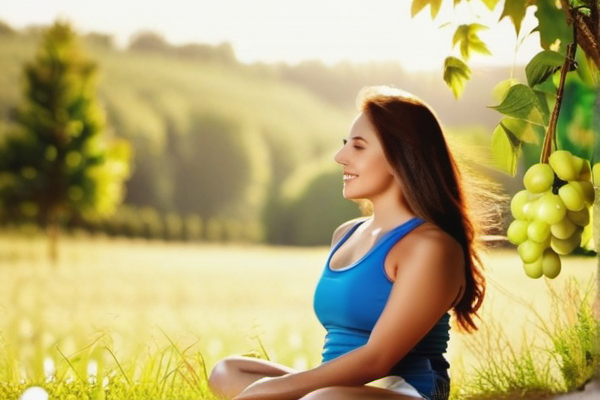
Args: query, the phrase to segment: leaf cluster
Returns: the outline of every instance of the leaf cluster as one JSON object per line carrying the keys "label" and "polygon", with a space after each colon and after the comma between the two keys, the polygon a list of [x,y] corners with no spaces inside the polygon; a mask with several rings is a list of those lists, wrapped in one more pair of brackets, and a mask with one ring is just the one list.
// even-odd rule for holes
{"label": "leaf cluster", "polygon": [[[538,32],[540,36],[540,43],[544,50],[533,57],[526,67],[527,84],[522,84],[513,79],[508,79],[498,84],[492,93],[498,104],[490,107],[504,115],[493,132],[492,141],[492,151],[496,166],[501,170],[514,176],[517,169],[517,163],[523,143],[538,144],[546,132],[545,155],[555,143],[554,139],[558,109],[554,111],[552,119],[550,114],[556,103],[558,84],[556,80],[557,73],[565,64],[567,45],[574,40],[573,28],[568,25],[577,25],[578,38],[589,19],[584,9],[591,15],[597,11],[598,5],[594,1],[576,2],[545,0],[506,0],[503,4],[500,19],[509,18],[514,26],[517,37],[521,36],[521,25],[529,7],[534,5],[538,8],[535,14],[539,24],[531,33]],[[444,80],[457,98],[462,94],[471,73],[467,63],[472,53],[489,54],[489,50],[476,34],[486,27],[475,22],[458,26],[454,35],[452,46],[460,48],[461,57],[448,56],[444,66]],[[586,58],[579,57],[576,63],[571,63],[572,70],[577,70],[577,82],[594,88],[598,83],[593,64],[593,54],[586,50]],[[413,15],[419,12],[427,5],[431,5],[432,17],[436,17],[442,2],[413,1]],[[494,10],[499,1],[482,1],[489,10]],[[461,0],[454,0],[454,7],[460,4]],[[578,24],[577,17],[583,20]]]}
{"label": "leaf cluster", "polygon": [[[559,5],[555,0],[505,0],[503,4],[500,19],[508,18],[513,24],[517,38],[522,37],[521,27],[529,6],[536,6],[535,15],[538,21],[538,26],[524,36],[537,32],[540,36],[540,43],[543,49],[557,52],[564,55],[566,51],[566,45],[573,41],[573,25],[577,26],[579,41],[587,57],[583,62],[587,64],[585,68],[590,69],[594,63],[600,63],[600,51],[596,62],[596,53],[600,47],[600,30],[598,30],[598,21],[593,22],[594,16],[598,14],[598,3],[590,0],[582,1],[572,1],[562,0]],[[474,23],[464,23],[456,27],[452,41],[452,48],[458,47],[461,56],[448,56],[444,64],[444,80],[458,99],[463,92],[471,72],[467,64],[473,53],[487,55],[491,54],[485,42],[479,38],[478,32],[488,28],[477,22],[478,17],[473,15]],[[442,5],[442,0],[413,0],[411,11],[413,17],[423,10],[426,6],[430,6],[432,20],[437,16]],[[489,11],[494,11],[500,2],[496,0],[479,0]],[[452,6],[456,7],[470,1],[452,0]]]}

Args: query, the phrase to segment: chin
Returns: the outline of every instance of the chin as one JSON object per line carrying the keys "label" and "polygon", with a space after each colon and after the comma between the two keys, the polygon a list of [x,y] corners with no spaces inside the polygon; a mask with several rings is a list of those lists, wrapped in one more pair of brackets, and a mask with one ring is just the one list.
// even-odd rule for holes
{"label": "chin", "polygon": [[364,196],[360,196],[348,191],[344,190],[342,194],[345,199],[350,200],[360,200],[365,198]]}

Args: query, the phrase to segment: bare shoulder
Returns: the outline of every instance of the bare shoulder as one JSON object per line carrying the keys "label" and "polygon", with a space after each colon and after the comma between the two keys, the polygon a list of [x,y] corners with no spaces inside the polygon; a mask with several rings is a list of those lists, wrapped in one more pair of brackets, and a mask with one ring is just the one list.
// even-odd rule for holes
{"label": "bare shoulder", "polygon": [[464,266],[464,250],[460,243],[453,237],[434,224],[427,222],[416,228],[408,234],[393,247],[389,255],[393,262],[404,265],[420,265],[420,269],[425,266],[433,272],[439,272],[444,271],[444,275],[457,275],[461,276]]}
{"label": "bare shoulder", "polygon": [[452,236],[434,224],[429,222],[426,222],[412,231],[403,239],[406,243],[410,243],[409,247],[418,246],[422,249],[425,248],[438,249],[442,251],[453,251],[462,255],[463,250],[461,244]]}
{"label": "bare shoulder", "polygon": [[331,246],[333,247],[342,237],[342,236],[350,230],[352,226],[361,221],[365,221],[368,217],[359,217],[350,220],[343,223],[335,229],[334,233],[333,233]]}

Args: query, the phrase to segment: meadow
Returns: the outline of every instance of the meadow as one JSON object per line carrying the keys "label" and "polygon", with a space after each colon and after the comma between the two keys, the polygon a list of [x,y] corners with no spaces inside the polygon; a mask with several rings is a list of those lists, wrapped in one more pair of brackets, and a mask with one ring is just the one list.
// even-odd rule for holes
{"label": "meadow", "polygon": [[[205,386],[206,371],[219,359],[227,355],[244,354],[267,358],[302,370],[319,364],[324,331],[312,312],[312,294],[327,253],[326,247],[285,247],[233,244],[193,244],[86,236],[66,237],[61,243],[60,265],[51,265],[46,259],[46,242],[43,236],[2,233],[0,240],[0,398],[17,400],[28,385],[41,385],[48,390],[51,399],[119,399],[158,399],[211,398]],[[560,390],[560,369],[550,348],[553,329],[575,324],[583,304],[591,304],[596,261],[594,257],[571,256],[563,258],[563,273],[554,281],[526,279],[515,251],[495,249],[486,255],[488,294],[484,304],[480,331],[470,336],[453,331],[447,355],[452,365],[453,398],[463,398],[479,389],[494,390],[494,370],[503,371],[505,362],[517,363],[517,374],[533,368],[523,380],[534,386],[556,383],[550,390]],[[588,300],[582,300],[579,294],[588,292]]]}

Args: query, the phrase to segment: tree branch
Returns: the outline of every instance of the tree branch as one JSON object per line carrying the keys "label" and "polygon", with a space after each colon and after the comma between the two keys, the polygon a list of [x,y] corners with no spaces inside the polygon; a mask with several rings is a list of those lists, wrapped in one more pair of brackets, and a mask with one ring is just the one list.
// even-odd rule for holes
{"label": "tree branch", "polygon": [[571,8],[568,0],[561,0],[562,8],[566,16],[567,24],[576,26],[576,40],[586,55],[600,71],[600,31],[599,27],[600,1],[594,0],[589,2],[589,6],[590,16],[584,14],[577,9]]}
{"label": "tree branch", "polygon": [[552,145],[555,140],[557,123],[563,98],[564,87],[567,73],[571,70],[571,65],[574,61],[577,47],[577,43],[576,41],[567,45],[567,54],[561,70],[560,82],[558,88],[556,102],[551,117],[545,137],[540,158],[540,163],[547,163],[552,150]]}

